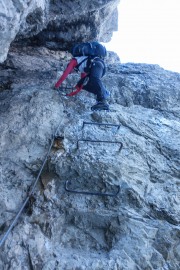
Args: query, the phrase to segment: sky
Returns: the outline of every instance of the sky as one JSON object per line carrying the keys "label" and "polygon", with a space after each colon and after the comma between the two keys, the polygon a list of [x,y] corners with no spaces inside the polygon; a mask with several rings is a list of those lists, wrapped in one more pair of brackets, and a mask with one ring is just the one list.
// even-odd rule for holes
{"label": "sky", "polygon": [[180,73],[180,0],[121,0],[118,9],[119,13],[118,26],[118,31],[114,33],[111,42],[105,44],[106,48],[109,50],[115,51],[119,56],[122,63],[132,62],[137,63],[144,63],[157,64],[166,69]]}

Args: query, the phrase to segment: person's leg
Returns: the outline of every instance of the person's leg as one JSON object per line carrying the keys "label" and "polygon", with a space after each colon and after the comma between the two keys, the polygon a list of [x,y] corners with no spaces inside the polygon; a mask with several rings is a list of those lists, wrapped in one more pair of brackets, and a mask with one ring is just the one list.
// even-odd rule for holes
{"label": "person's leg", "polygon": [[[97,103],[91,107],[91,110],[95,111],[96,110],[109,110],[109,106],[107,102],[107,98],[110,96],[109,92],[105,89],[102,83],[99,79],[93,77],[90,81],[86,86],[87,91],[92,93],[96,95],[97,97]],[[97,91],[98,90],[100,91]]]}
{"label": "person's leg", "polygon": [[100,61],[95,61],[92,65],[88,83],[84,86],[83,85],[83,89],[87,91],[96,95],[97,97],[97,101],[102,101],[107,99],[109,95],[109,93],[104,86],[101,80],[102,76],[103,76],[103,72],[104,66]]}

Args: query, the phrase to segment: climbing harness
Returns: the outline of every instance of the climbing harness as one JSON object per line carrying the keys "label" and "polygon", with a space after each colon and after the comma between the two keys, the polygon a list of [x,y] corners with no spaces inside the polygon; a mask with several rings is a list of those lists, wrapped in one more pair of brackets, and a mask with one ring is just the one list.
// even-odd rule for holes
{"label": "climbing harness", "polygon": [[[112,197],[117,196],[120,190],[120,187],[118,186],[116,186],[116,190],[114,193],[110,192],[101,192],[91,191],[77,190],[70,188],[70,186],[72,182],[71,180],[67,180],[65,183],[65,190],[68,192],[87,195],[105,196],[110,196]],[[77,141],[77,149],[79,149],[79,142],[83,142],[98,143],[107,143],[120,144],[120,146],[119,150],[120,152],[123,146],[122,142],[117,141],[105,140],[98,140],[86,139],[82,138],[78,140]],[[83,130],[86,124],[87,125],[95,125],[107,127],[113,127],[113,126],[117,128],[117,132],[119,130],[120,126],[120,125],[109,123],[88,122],[83,122],[82,127]]]}

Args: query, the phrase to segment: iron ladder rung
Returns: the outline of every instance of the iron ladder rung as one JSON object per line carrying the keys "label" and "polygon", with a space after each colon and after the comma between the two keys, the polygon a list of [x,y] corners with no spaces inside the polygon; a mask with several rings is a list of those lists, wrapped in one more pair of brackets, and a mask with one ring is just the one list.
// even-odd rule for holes
{"label": "iron ladder rung", "polygon": [[120,191],[120,186],[117,186],[117,191],[113,193],[105,192],[104,193],[102,192],[87,191],[79,190],[74,190],[69,188],[68,186],[70,182],[68,179],[65,183],[65,189],[68,193],[69,192],[77,194],[89,195],[102,196],[108,196],[113,197],[117,196]]}

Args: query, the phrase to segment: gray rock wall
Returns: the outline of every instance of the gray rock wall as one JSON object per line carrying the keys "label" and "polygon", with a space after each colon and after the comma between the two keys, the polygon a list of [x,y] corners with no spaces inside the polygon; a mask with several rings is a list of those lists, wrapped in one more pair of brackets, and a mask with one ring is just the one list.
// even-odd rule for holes
{"label": "gray rock wall", "polygon": [[8,0],[10,1],[0,0],[0,63],[5,61],[11,43],[15,40],[16,46],[22,47],[22,44],[28,44],[33,42],[37,45],[43,45],[52,49],[69,49],[74,42],[88,41],[96,39],[105,42],[109,41],[113,32],[117,30],[117,5],[120,0],[92,1],[77,1],[43,0]]}
{"label": "gray rock wall", "polygon": [[[32,34],[37,33],[45,27],[47,19],[46,18],[46,14],[48,6],[48,0],[42,0],[38,1],[34,0],[33,1],[25,0],[11,0],[7,1],[5,0],[1,0],[0,3],[0,61],[1,63],[5,60],[11,43],[15,38],[19,31],[22,33],[24,37],[31,31],[33,30]],[[36,22],[33,22],[30,20],[31,14],[36,14]],[[39,14],[37,17],[37,13]]]}
{"label": "gray rock wall", "polygon": [[[70,55],[65,52],[54,52],[43,48],[24,48],[20,52],[13,47],[5,63],[1,65],[0,106],[1,159],[0,164],[1,175],[0,196],[0,234],[3,235],[27,195],[29,188],[33,183],[48,150],[55,129],[59,126],[58,133],[63,139],[53,147],[42,175],[34,194],[17,224],[1,248],[0,269],[82,269],[110,270],[119,269],[128,270],[143,269],[155,269],[178,270],[180,258],[180,242],[179,207],[180,199],[179,180],[180,141],[179,137],[180,127],[179,101],[180,97],[180,74],[164,70],[156,65],[109,63],[104,82],[111,93],[110,105],[112,112],[91,112],[90,108],[95,102],[94,96],[83,91],[74,97],[67,97],[51,88],[66,65]],[[120,185],[120,193],[115,197],[103,197],[72,194],[65,191],[64,186],[66,180],[71,180],[69,188],[88,190],[102,192],[115,192]],[[80,142],[77,148],[77,140],[82,139],[111,140],[124,143],[121,152],[118,144]],[[120,128],[85,125],[82,130],[83,121],[120,124]],[[77,75],[72,74],[67,81],[68,85],[73,85],[77,80]]]}

